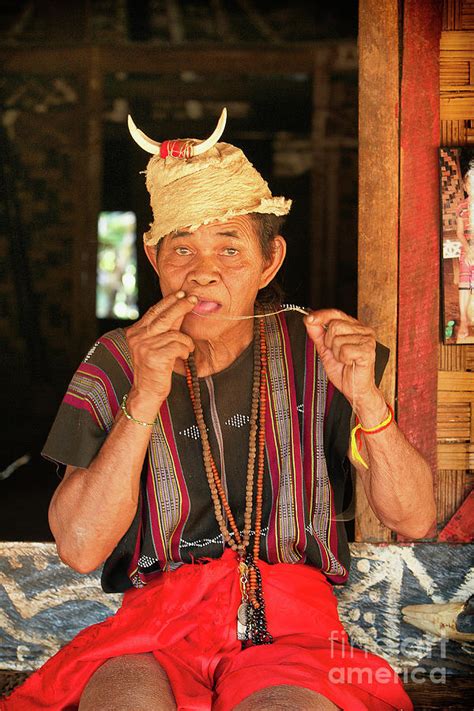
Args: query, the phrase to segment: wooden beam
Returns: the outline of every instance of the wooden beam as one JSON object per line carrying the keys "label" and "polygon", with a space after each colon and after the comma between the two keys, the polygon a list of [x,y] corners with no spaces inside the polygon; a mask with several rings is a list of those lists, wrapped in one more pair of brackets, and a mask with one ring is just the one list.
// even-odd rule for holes
{"label": "wooden beam", "polygon": [[0,47],[0,67],[2,72],[69,73],[87,70],[91,50],[96,49],[98,70],[105,73],[120,72],[150,74],[174,74],[190,70],[214,75],[223,73],[260,75],[269,74],[313,73],[315,56],[318,64],[326,64],[328,56],[333,56],[336,70],[343,72],[356,70],[356,47],[353,39],[341,40],[324,40],[310,43],[282,44],[277,47],[265,45],[226,46],[202,45],[174,47],[136,43],[128,45],[53,45],[37,45]]}
{"label": "wooden beam", "polygon": [[246,48],[213,47],[205,46],[173,48],[142,46],[124,47],[107,47],[103,54],[102,68],[106,72],[120,71],[150,73],[174,73],[191,70],[204,73],[215,74],[226,72],[247,74],[256,74],[306,72],[313,70],[313,57],[315,48],[319,46],[314,43],[303,46],[281,46],[277,48],[271,48],[259,46]]}
{"label": "wooden beam", "polygon": [[[360,320],[375,329],[378,339],[390,348],[391,356],[381,386],[387,401],[394,404],[396,375],[397,343],[398,249],[398,210],[399,190],[398,179],[399,157],[398,147],[399,125],[399,0],[391,0],[381,3],[376,0],[362,0],[359,4],[359,193],[359,258],[358,312]],[[363,488],[358,480],[357,491],[356,540],[391,540],[391,532],[382,526],[368,507]]]}
{"label": "wooden beam", "polygon": [[13,73],[32,72],[36,74],[54,74],[73,73],[87,70],[89,59],[89,48],[85,46],[57,46],[53,47],[41,46],[25,46],[23,47],[1,47],[0,52],[0,66],[3,74]]}
{"label": "wooden beam", "polygon": [[[286,103],[299,105],[311,101],[311,74],[307,73],[307,80],[301,80],[301,73],[297,81],[290,75],[276,77],[255,75],[249,80],[248,76],[236,75],[230,83],[228,75],[217,76],[207,83],[200,75],[195,82],[177,81],[175,76],[169,74],[156,77],[128,77],[124,79],[111,76],[107,77],[107,98],[126,97],[130,102],[137,98],[152,100],[188,101],[192,99],[200,102],[213,101],[222,101],[225,96],[230,101],[260,102],[267,99],[274,103],[276,90],[278,94],[279,107]],[[278,124],[278,113],[275,112],[275,124]]]}
{"label": "wooden beam", "polygon": [[[190,71],[217,74],[228,72],[234,74],[283,74],[313,71],[313,59],[315,50],[324,52],[336,43],[329,42],[303,44],[297,47],[293,45],[282,45],[277,48],[265,46],[252,46],[243,48],[207,46],[202,45],[177,47],[153,46],[136,43],[132,45],[76,46],[37,46],[0,48],[0,67],[4,73],[33,71],[37,73],[70,73],[87,69],[91,52],[96,52],[98,70],[104,74],[118,72],[153,74],[174,74],[184,71]],[[348,40],[347,45],[353,47],[353,40]]]}

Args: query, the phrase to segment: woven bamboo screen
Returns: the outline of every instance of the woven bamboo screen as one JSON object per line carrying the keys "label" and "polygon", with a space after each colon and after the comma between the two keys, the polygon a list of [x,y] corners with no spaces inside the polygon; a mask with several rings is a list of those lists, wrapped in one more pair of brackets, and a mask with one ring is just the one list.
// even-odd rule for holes
{"label": "woven bamboo screen", "polygon": [[[439,357],[438,404],[437,435],[438,439],[438,471],[436,489],[438,522],[441,527],[456,511],[472,487],[474,463],[474,345],[458,345],[450,346],[440,345]],[[440,48],[440,91],[441,145],[463,145],[474,143],[474,0],[443,0],[443,29]]]}

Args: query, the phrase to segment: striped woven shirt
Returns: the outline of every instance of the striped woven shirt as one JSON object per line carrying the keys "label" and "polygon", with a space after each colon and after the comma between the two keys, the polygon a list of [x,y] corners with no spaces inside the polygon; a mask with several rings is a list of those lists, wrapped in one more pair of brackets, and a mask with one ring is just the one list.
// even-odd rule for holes
{"label": "striped woven shirt", "polygon": [[[351,409],[344,397],[330,385],[299,314],[292,312],[265,318],[268,359],[267,391],[268,407],[265,436],[264,500],[260,551],[262,559],[272,563],[306,563],[318,567],[335,583],[344,582],[348,575],[349,557],[343,510],[351,496],[351,479],[347,456]],[[223,554],[224,542],[217,525],[202,459],[201,441],[184,376],[173,372],[171,393],[159,412],[143,466],[140,502],[132,525],[104,565],[101,582],[105,591],[115,592],[146,584],[153,576],[200,558],[217,558]],[[121,400],[133,382],[133,368],[124,329],[117,329],[102,336],[87,353],[71,381],[45,445],[43,455],[59,463],[86,469],[99,451],[119,412]],[[238,527],[243,531],[253,360],[253,343],[225,370],[199,380],[204,414],[213,454]],[[383,369],[386,353],[377,362]]]}

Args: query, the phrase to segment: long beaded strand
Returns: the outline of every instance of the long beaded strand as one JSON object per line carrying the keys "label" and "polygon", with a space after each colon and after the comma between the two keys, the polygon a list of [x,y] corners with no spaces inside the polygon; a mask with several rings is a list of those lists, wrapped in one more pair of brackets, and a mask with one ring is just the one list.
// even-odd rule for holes
{"label": "long beaded strand", "polygon": [[[228,545],[242,556],[248,543],[250,532],[253,503],[252,499],[253,483],[256,453],[257,418],[260,375],[261,371],[259,347],[254,349],[259,352],[254,356],[254,376],[253,380],[249,443],[249,450],[247,470],[246,497],[246,507],[244,516],[245,526],[242,539],[229,505],[211,450],[202,408],[199,383],[194,359],[191,353],[186,365],[186,377],[197,424],[201,437],[204,465],[210,489],[217,521],[221,532]],[[222,510],[223,508],[226,515],[235,538],[233,538],[226,525]],[[263,323],[259,325],[255,321],[254,336],[264,328]],[[254,339],[260,346],[261,339]]]}
{"label": "long beaded strand", "polygon": [[261,574],[258,566],[263,505],[263,483],[265,459],[265,433],[266,411],[266,379],[268,362],[267,357],[267,348],[263,328],[259,329],[263,335],[260,346],[260,369],[259,402],[260,406],[259,417],[259,430],[258,434],[259,442],[257,467],[256,507],[255,514],[255,531],[253,553],[248,555],[247,562],[249,573],[249,590],[248,595],[250,606],[247,613],[247,638],[251,638],[253,643],[259,645],[272,643],[273,639],[267,628]]}
{"label": "long beaded strand", "polygon": [[[243,536],[241,536],[230,508],[211,450],[203,414],[198,376],[192,353],[186,363],[186,379],[201,438],[204,464],[218,525],[226,543],[240,555],[239,571],[249,544],[253,504],[253,488],[256,457],[258,464],[256,506],[255,515],[255,533],[253,554],[248,553],[244,565],[249,570],[249,583],[248,598],[250,612],[247,616],[247,631],[246,638],[257,644],[270,644],[273,640],[267,630],[260,572],[257,565],[259,554],[263,499],[263,483],[265,452],[266,382],[267,362],[267,354],[264,321],[254,321],[254,370],[251,406],[248,462],[247,466],[246,499]],[[223,508],[233,534],[233,538],[226,525],[222,510]],[[256,444],[258,431],[258,459]]]}
{"label": "long beaded strand", "polygon": [[[259,557],[263,501],[263,483],[265,452],[265,432],[266,410],[266,386],[267,364],[267,350],[265,338],[260,347],[260,367],[261,371],[259,387],[259,402],[260,406],[259,419],[259,429],[258,434],[259,442],[259,446],[257,466],[257,484],[255,522],[255,530],[253,554],[253,562],[258,561]],[[257,572],[254,566],[251,566],[249,573],[249,599],[253,606],[258,609],[260,605],[255,595],[257,588]]]}

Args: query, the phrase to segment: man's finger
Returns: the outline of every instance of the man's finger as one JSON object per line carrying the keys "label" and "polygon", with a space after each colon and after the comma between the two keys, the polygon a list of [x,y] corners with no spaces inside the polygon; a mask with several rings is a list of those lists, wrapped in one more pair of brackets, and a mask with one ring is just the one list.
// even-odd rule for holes
{"label": "man's finger", "polygon": [[156,361],[157,365],[163,363],[163,361],[170,361],[172,362],[178,358],[186,361],[194,348],[190,348],[188,344],[184,344],[180,342],[176,341],[172,341],[161,349],[158,360]]}
{"label": "man's finger", "polygon": [[165,309],[155,313],[152,319],[146,324],[150,334],[161,332],[165,330],[179,330],[182,324],[184,317],[193,310],[198,302],[197,296],[189,295],[191,296],[176,298],[174,302]]}
{"label": "man's finger", "polygon": [[179,291],[168,295],[152,306],[148,309],[141,319],[141,323],[145,324],[153,320],[156,316],[165,311],[173,305],[185,297],[185,291]]}
{"label": "man's finger", "polygon": [[358,323],[356,319],[337,309],[321,309],[319,310],[311,311],[305,318],[305,322],[309,325],[313,326],[316,325],[320,325],[325,329],[332,320],[341,320]]}
{"label": "man's finger", "polygon": [[356,320],[338,319],[331,319],[326,326],[326,330],[334,337],[342,335],[352,335],[357,336],[362,335],[371,336],[375,336],[374,330]]}
{"label": "man's finger", "polygon": [[334,338],[331,348],[333,352],[335,359],[345,364],[348,364],[353,361],[367,364],[375,362],[375,341],[369,336],[358,336],[356,334],[348,336],[338,336]]}
{"label": "man's finger", "polygon": [[183,302],[186,302],[190,304],[184,312],[181,309],[176,319],[171,323],[171,329],[176,330],[180,330],[185,316],[193,310],[199,300],[196,296],[192,295],[188,295],[186,299],[183,299]]}
{"label": "man's finger", "polygon": [[173,329],[157,335],[152,335],[143,340],[143,345],[151,353],[160,352],[162,348],[173,342],[177,342],[181,343],[190,349],[190,351],[194,350],[195,345],[192,339],[186,334],[178,330]]}
{"label": "man's finger", "polygon": [[364,370],[366,368],[364,377],[369,377],[371,384],[375,384],[374,366],[374,362],[370,354],[360,349],[360,347],[352,344],[346,344],[341,347],[338,359],[338,362],[345,366],[357,366],[356,370],[360,378]]}
{"label": "man's finger", "polygon": [[339,319],[337,320],[331,320],[326,327],[325,341],[325,345],[333,349],[336,340],[343,337],[355,340],[359,340],[365,338],[372,338],[375,344],[375,335],[372,329],[363,325],[357,321],[351,321]]}
{"label": "man's finger", "polygon": [[317,322],[313,323],[308,321],[309,316],[304,318],[305,324],[309,336],[315,345],[317,351],[320,358],[324,358],[326,353],[330,352],[325,343],[325,338],[326,332],[325,328],[322,324]]}

